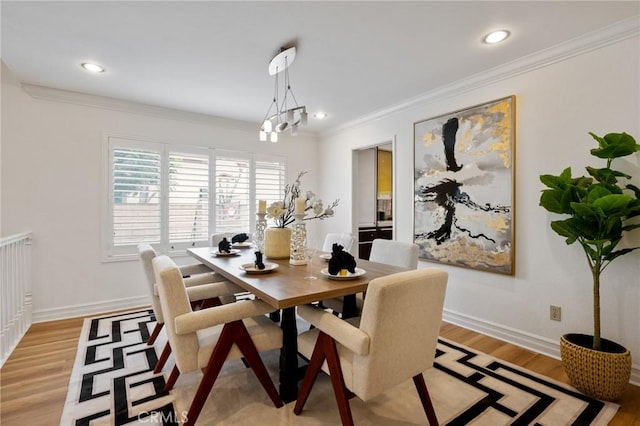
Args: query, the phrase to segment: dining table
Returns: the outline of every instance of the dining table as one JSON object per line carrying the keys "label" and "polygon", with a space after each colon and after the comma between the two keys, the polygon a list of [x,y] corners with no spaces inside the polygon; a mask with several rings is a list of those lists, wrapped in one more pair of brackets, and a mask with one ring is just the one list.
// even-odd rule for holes
{"label": "dining table", "polygon": [[[365,292],[370,281],[376,278],[407,270],[405,268],[358,259],[356,273],[345,276],[333,276],[328,273],[328,253],[318,252],[307,265],[293,265],[286,259],[264,259],[266,269],[260,270],[255,267],[256,255],[250,244],[244,244],[228,253],[220,253],[217,247],[201,247],[187,249],[187,253],[227,280],[237,285],[272,306],[275,311],[280,311],[280,325],[283,332],[283,345],[280,352],[279,365],[279,389],[282,400],[288,402],[296,400],[298,391],[298,381],[301,377],[298,369],[297,328],[295,307],[302,305],[338,297],[344,297],[343,319],[357,315],[356,294]],[[308,279],[313,275],[316,279]]]}

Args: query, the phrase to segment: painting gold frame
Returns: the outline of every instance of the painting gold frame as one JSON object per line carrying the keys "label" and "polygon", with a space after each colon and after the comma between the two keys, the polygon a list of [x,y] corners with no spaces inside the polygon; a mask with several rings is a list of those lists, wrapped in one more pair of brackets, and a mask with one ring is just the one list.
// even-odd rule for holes
{"label": "painting gold frame", "polygon": [[414,123],[414,242],[419,245],[420,259],[504,274],[513,275],[515,271],[515,97],[514,95]]}

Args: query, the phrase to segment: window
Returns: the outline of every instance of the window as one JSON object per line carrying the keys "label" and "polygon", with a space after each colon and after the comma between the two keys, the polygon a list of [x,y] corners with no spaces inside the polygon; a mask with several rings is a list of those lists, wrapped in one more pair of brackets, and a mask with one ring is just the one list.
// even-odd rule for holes
{"label": "window", "polygon": [[168,214],[169,238],[169,243],[187,243],[195,241],[207,241],[209,236],[208,228],[209,216],[209,155],[202,155],[169,153],[169,191],[168,200],[169,210]]}
{"label": "window", "polygon": [[137,256],[137,244],[146,242],[163,252],[183,253],[186,248],[207,245],[210,234],[224,232],[251,232],[255,226],[256,199],[266,199],[269,203],[281,198],[284,190],[286,166],[285,157],[256,155],[251,153],[179,146],[109,137],[107,144],[106,190],[108,194],[104,217],[104,260],[132,259]]}
{"label": "window", "polygon": [[113,152],[113,173],[112,177],[113,197],[113,246],[120,246],[132,244],[136,242],[160,243],[160,220],[161,216],[160,203],[161,171],[161,154],[157,152],[141,149],[135,149],[115,148]]}
{"label": "window", "polygon": [[[284,188],[286,184],[285,169],[282,164],[272,160],[271,161],[265,160],[261,161],[257,159],[255,163],[256,177],[256,200],[267,200],[267,207],[273,202],[280,200],[282,200],[284,193]],[[271,221],[270,225],[274,225],[276,223]]]}
{"label": "window", "polygon": [[256,203],[250,203],[250,189],[251,175],[250,166],[251,162],[248,155],[242,155],[241,153],[221,152],[216,155],[215,182],[216,201],[215,208],[215,224],[216,232],[233,232],[233,230],[250,230],[250,208]]}

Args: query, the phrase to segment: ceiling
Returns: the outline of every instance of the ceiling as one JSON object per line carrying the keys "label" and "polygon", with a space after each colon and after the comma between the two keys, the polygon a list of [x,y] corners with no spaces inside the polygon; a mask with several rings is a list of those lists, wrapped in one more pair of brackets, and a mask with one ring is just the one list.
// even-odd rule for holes
{"label": "ceiling", "polygon": [[[268,63],[283,46],[297,45],[298,52],[290,70],[291,86],[299,103],[306,105],[310,114],[308,130],[315,132],[326,131],[450,83],[493,68],[633,16],[640,16],[640,2],[520,1],[501,2],[461,1],[312,2],[308,1],[273,2],[217,1],[55,2],[3,1],[2,6],[2,60],[21,82],[253,122],[261,122],[272,99],[274,80],[268,73]],[[480,38],[489,31],[504,28],[512,32],[511,38],[499,45],[484,45]],[[89,74],[78,65],[91,60],[107,68],[103,74]],[[321,121],[310,116],[317,111],[326,111],[330,117]]]}

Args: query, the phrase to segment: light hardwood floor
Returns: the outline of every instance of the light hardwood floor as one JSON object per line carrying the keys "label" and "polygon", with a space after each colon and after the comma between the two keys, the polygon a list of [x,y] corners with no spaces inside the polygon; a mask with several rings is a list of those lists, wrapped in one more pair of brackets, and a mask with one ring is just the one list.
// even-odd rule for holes
{"label": "light hardwood floor", "polygon": [[[27,333],[0,371],[0,424],[8,426],[17,425],[51,425],[59,423],[67,391],[67,385],[75,357],[77,344],[83,318],[74,318],[65,320],[34,324]],[[454,325],[443,323],[441,330],[441,336],[560,381],[569,383],[559,361],[472,331]],[[640,387],[629,385],[619,403],[621,407],[610,424],[614,426],[631,425],[640,426]]]}

